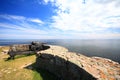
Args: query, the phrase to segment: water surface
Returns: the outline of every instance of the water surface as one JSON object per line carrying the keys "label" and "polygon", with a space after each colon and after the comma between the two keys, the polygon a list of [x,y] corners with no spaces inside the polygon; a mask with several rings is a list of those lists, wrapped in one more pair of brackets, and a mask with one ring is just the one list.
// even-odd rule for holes
{"label": "water surface", "polygon": [[107,58],[111,59],[120,63],[120,40],[72,40],[56,39],[48,39],[50,40],[44,39],[39,39],[41,40],[35,39],[13,39],[15,40],[11,39],[0,39],[0,45],[4,46],[5,45],[20,44],[30,44],[32,40],[33,41],[39,41],[54,45],[58,45],[63,46],[69,49],[69,51],[75,52],[83,54],[87,56],[95,56]]}

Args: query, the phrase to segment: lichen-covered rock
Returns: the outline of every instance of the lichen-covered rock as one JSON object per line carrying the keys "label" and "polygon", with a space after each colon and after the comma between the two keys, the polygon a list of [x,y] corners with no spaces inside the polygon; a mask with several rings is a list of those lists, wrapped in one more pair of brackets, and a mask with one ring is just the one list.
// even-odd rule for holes
{"label": "lichen-covered rock", "polygon": [[69,52],[66,48],[58,46],[52,46],[54,45],[50,46],[50,49],[43,51],[41,51],[40,56],[37,57],[36,62],[36,64],[35,62],[37,68],[40,68],[45,69],[53,73],[62,79],[67,80],[120,80],[120,64],[111,60],[103,58],[97,57],[88,57],[83,55],[79,53],[78,54],[73,52]]}
{"label": "lichen-covered rock", "polygon": [[19,45],[15,44],[17,45],[12,45],[10,46],[10,50],[8,51],[14,51],[12,52],[21,51],[29,51],[29,46],[31,45],[25,44]]}
{"label": "lichen-covered rock", "polygon": [[15,59],[13,58],[17,55],[25,55],[23,54],[27,55],[25,54],[29,55],[35,53],[36,54],[40,53],[37,51],[45,50],[51,47],[48,46],[43,44],[44,43],[37,42],[33,42],[30,44],[19,44],[11,45],[9,51],[8,50],[8,55],[11,56],[7,59],[9,60],[10,59]]}

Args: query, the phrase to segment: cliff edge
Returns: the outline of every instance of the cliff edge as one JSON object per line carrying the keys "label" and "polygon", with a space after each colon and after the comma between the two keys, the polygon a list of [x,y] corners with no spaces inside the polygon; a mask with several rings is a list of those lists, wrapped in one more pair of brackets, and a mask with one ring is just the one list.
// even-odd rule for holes
{"label": "cliff edge", "polygon": [[42,68],[47,70],[57,75],[58,76],[63,77],[61,78],[68,80],[68,79],[70,80],[74,80],[72,79],[77,80],[120,80],[120,64],[109,59],[102,58],[98,57],[88,57],[83,55],[79,53],[71,52],[67,51],[69,50],[65,48],[60,46],[55,46],[52,45],[51,44],[50,49],[43,51],[42,50],[36,60],[36,63],[35,63],[38,68]]}
{"label": "cliff edge", "polygon": [[[120,80],[120,64],[109,59],[98,57],[88,57],[79,53],[71,52],[67,51],[69,50],[65,48],[60,46],[50,45],[50,48],[46,50],[42,51],[41,50],[37,56],[35,63],[32,64],[34,64],[36,68],[44,69],[47,70],[52,73],[59,77],[60,80]],[[9,48],[9,46],[7,49],[3,50],[1,49],[3,53],[7,53],[7,52]],[[0,48],[2,48],[1,46]]]}

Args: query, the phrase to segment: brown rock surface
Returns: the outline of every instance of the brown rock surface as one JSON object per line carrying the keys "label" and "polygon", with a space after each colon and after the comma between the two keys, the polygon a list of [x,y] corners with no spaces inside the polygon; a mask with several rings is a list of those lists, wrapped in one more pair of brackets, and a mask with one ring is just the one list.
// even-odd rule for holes
{"label": "brown rock surface", "polygon": [[[67,77],[64,79],[69,80],[120,80],[120,64],[109,59],[98,57],[88,57],[81,54],[80,53],[70,52],[66,48],[59,46],[50,45],[50,48],[47,50],[41,51],[39,52],[40,54],[36,60],[36,63],[38,68],[42,68],[46,69],[51,72],[55,74],[57,74],[57,76],[63,77]],[[9,47],[5,48],[7,47],[0,47],[0,50],[3,52],[8,52],[6,51],[10,48]],[[92,78],[97,78],[95,79]],[[26,47],[25,49],[27,49]]]}
{"label": "brown rock surface", "polygon": [[[56,66],[55,66],[56,65],[65,66],[67,65],[65,63],[68,61],[76,65],[80,68],[84,70],[90,74],[94,77],[98,79],[96,80],[120,80],[120,64],[109,59],[98,57],[88,57],[83,55],[79,53],[71,52],[67,51],[69,50],[65,48],[60,46],[54,46],[52,45],[50,49],[43,51],[40,52],[40,56],[39,59],[42,60],[43,60],[42,66],[43,65],[45,69],[49,70],[50,72],[53,72],[54,70],[50,70],[53,66],[53,69],[55,69]],[[73,71],[72,75],[74,75],[75,72],[75,74],[78,73],[74,71],[73,67],[69,65],[69,66],[66,67],[70,67],[68,68],[72,67],[71,71]],[[47,63],[45,62],[50,63],[47,65],[43,63]],[[37,64],[41,67],[41,65],[39,65],[39,61]],[[51,64],[53,65],[51,66],[49,65]],[[49,59],[48,60],[48,61],[45,60]],[[55,57],[55,61],[54,59]],[[79,73],[78,75],[80,75]],[[63,59],[60,59],[61,58]],[[56,64],[54,65],[53,64]]]}

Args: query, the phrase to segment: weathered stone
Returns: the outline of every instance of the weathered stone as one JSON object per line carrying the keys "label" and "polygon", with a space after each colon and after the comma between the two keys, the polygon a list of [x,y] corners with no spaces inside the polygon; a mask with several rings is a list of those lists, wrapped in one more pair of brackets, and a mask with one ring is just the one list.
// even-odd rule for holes
{"label": "weathered stone", "polygon": [[29,49],[29,45],[25,44],[21,44],[23,45],[11,45],[10,47],[10,51],[16,52],[17,51],[28,51]]}
{"label": "weathered stone", "polygon": [[36,42],[32,42],[31,45],[27,44],[21,44],[11,45],[9,50],[8,53],[10,56],[8,59],[14,59],[14,56],[19,55],[28,54],[29,55],[35,53],[38,55],[39,51],[49,49],[47,48],[51,48],[49,46],[42,44],[44,43]]}
{"label": "weathered stone", "polygon": [[62,47],[58,46],[50,46],[50,49],[43,51],[42,50],[40,56],[37,57],[36,62],[35,64],[37,68],[41,68],[47,70],[52,73],[56,75],[62,79],[65,80],[119,80],[120,76],[120,64],[110,60],[109,59],[93,57],[92,58],[79,54],[72,52],[68,52],[68,50]]}
{"label": "weathered stone", "polygon": [[[34,62],[35,66],[35,67],[40,68],[47,70],[52,73],[59,77],[60,79],[61,80],[120,80],[120,64],[109,59],[98,57],[88,57],[81,54],[75,53],[73,52],[69,52],[66,48],[58,46],[53,46],[52,44],[49,49],[42,51],[41,51],[37,53],[41,55],[38,55],[38,56],[35,63]],[[3,72],[6,70],[1,70],[1,72]]]}

